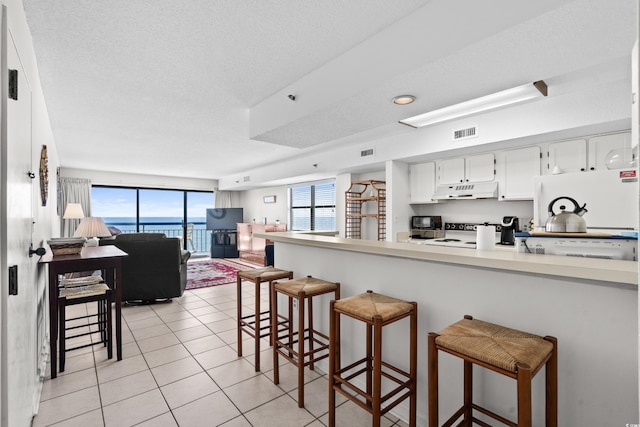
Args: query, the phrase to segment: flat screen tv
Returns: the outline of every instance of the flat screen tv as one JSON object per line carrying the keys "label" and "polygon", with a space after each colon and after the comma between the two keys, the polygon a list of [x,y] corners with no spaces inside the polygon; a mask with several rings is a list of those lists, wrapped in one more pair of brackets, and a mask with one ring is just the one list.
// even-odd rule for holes
{"label": "flat screen tv", "polygon": [[206,209],[206,228],[209,230],[237,230],[237,223],[243,223],[243,208],[215,208],[213,209]]}

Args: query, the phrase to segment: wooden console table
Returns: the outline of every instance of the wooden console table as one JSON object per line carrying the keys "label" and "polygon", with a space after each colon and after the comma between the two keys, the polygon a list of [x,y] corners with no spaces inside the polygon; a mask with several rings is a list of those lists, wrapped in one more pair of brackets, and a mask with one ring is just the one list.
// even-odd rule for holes
{"label": "wooden console table", "polygon": [[121,260],[128,254],[114,246],[100,246],[96,247],[84,247],[80,254],[55,256],[49,251],[39,259],[39,263],[48,264],[49,272],[49,277],[48,281],[49,289],[50,344],[51,364],[51,378],[57,378],[58,348],[57,344],[58,336],[58,291],[60,275],[67,273],[99,270],[103,271],[105,281],[115,292],[115,307],[117,360],[122,360],[121,327],[121,295],[122,291],[121,284]]}

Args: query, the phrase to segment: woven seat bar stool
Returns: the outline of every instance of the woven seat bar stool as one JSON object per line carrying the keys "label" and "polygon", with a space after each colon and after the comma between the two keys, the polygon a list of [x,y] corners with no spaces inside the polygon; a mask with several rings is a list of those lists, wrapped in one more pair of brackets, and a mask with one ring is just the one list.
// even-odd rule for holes
{"label": "woven seat bar stool", "polygon": [[[304,369],[306,365],[313,371],[315,362],[329,357],[329,337],[314,329],[312,299],[323,294],[334,293],[334,299],[340,299],[340,283],[330,282],[309,276],[284,282],[273,282],[271,286],[271,313],[276,318],[278,311],[278,294],[284,294],[288,299],[288,317],[281,321],[278,315],[278,322],[272,322],[274,377],[274,383],[279,385],[279,354],[284,357],[298,368],[298,404],[300,408],[304,407]],[[298,308],[297,331],[294,331],[293,303],[296,299]],[[305,311],[307,316],[305,328]],[[308,308],[305,310],[305,300]]]}
{"label": "woven seat bar stool", "polygon": [[[470,425],[474,423],[484,426],[490,426],[472,415],[474,410],[509,426],[532,426],[531,380],[545,365],[546,383],[546,427],[557,427],[557,339],[550,336],[543,337],[475,319],[470,316],[465,316],[462,320],[446,327],[439,334],[431,332],[428,339],[428,409],[429,427],[438,426],[438,350],[446,352],[462,359],[464,364],[464,389],[463,406],[446,421],[442,426],[451,426],[459,417],[464,417],[460,425]],[[472,371],[474,364],[517,380],[517,424],[481,406],[474,404],[472,394],[473,384]]]}
{"label": "woven seat bar stool", "polygon": [[[82,348],[99,344],[104,344],[107,348],[108,359],[112,359],[112,313],[111,309],[113,298],[113,293],[109,286],[104,283],[92,284],[93,285],[63,287],[59,289],[58,304],[59,336],[59,372],[64,372],[65,368],[65,356],[66,352]],[[98,301],[98,307],[97,314],[92,314],[85,316],[80,316],[68,319],[66,317],[66,306],[86,303]],[[66,348],[66,339],[76,338],[94,334],[99,334],[99,340],[87,344],[81,345],[71,348]],[[77,326],[66,327],[66,322],[69,322],[81,319],[91,318],[96,316],[96,321]],[[90,328],[97,325],[97,330],[76,334],[68,337],[65,332],[80,328]]]}
{"label": "woven seat bar stool", "polygon": [[[382,416],[405,399],[409,397],[409,426],[416,427],[417,343],[417,303],[405,301],[369,291],[365,293],[330,303],[330,340],[329,379],[329,427],[335,427],[335,391],[339,392],[367,411],[372,414],[372,426],[379,427]],[[383,361],[382,354],[382,328],[409,316],[409,373]],[[365,357],[345,367],[341,367],[340,346],[340,314],[366,323],[366,353]],[[356,385],[353,380],[365,372],[365,391]],[[383,378],[392,386],[386,394],[382,395]]]}
{"label": "woven seat bar stool", "polygon": [[[269,309],[260,312],[261,292],[260,293],[261,283],[268,282],[270,286],[274,280],[293,279],[293,272],[276,268],[269,266],[269,267],[238,271],[237,274],[237,321],[238,357],[242,357],[242,333],[245,332],[254,339],[255,345],[255,372],[260,371],[260,342],[261,338],[269,336],[271,346],[272,344],[270,322],[271,322],[270,309],[271,304],[270,301],[271,296],[269,291]],[[242,310],[242,279],[255,283],[255,304],[254,313],[243,315]]]}

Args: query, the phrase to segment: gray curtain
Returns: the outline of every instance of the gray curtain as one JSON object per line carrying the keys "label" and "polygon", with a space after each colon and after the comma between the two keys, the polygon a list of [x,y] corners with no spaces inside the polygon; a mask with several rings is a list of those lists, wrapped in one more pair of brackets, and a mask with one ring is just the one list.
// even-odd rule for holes
{"label": "gray curtain", "polygon": [[68,203],[77,203],[81,204],[85,217],[91,216],[91,181],[88,179],[60,177],[60,200],[62,213],[60,217],[61,224],[60,228],[61,232],[61,237],[72,237],[81,220],[63,218],[64,212]]}
{"label": "gray curtain", "polygon": [[229,208],[233,207],[232,204],[232,192],[228,191],[222,191],[216,190],[214,193],[215,197],[214,202],[214,208]]}

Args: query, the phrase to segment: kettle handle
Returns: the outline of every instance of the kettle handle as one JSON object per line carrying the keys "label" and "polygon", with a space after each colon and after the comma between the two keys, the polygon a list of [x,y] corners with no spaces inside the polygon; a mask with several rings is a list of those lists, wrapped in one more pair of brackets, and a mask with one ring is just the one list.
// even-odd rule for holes
{"label": "kettle handle", "polygon": [[548,206],[548,213],[550,217],[556,215],[553,211],[553,205],[559,200],[565,199],[568,200],[573,203],[575,208],[574,211],[580,209],[580,207],[576,200],[570,197],[566,196],[560,196],[551,201]]}

